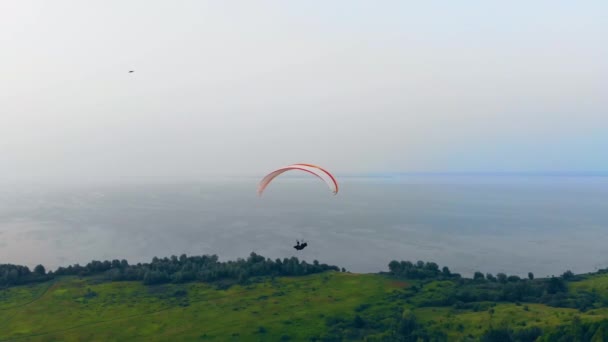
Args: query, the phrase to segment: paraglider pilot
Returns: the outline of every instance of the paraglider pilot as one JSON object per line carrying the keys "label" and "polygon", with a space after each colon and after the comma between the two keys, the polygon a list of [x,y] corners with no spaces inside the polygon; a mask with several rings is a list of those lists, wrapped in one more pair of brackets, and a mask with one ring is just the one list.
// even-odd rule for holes
{"label": "paraglider pilot", "polygon": [[306,242],[300,243],[298,239],[297,241],[296,239],[297,243],[294,247],[296,250],[300,250],[304,249],[307,245],[307,243]]}

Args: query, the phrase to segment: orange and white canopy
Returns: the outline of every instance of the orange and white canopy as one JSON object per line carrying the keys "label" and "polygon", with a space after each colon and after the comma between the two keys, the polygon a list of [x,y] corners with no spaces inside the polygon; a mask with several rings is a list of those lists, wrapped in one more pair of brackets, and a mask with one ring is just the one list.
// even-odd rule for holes
{"label": "orange and white canopy", "polygon": [[306,172],[313,175],[317,177],[326,183],[334,195],[338,193],[338,184],[334,176],[330,172],[319,166],[313,165],[312,164],[298,163],[279,168],[271,172],[264,177],[259,183],[257,192],[260,197],[267,186],[271,183],[273,179],[285,172],[293,170],[297,170]]}

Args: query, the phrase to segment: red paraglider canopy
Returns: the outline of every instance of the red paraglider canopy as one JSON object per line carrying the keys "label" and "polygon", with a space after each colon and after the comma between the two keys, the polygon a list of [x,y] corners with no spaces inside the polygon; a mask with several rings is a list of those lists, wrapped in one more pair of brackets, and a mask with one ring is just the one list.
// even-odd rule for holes
{"label": "red paraglider canopy", "polygon": [[334,195],[338,193],[339,187],[337,182],[334,176],[330,172],[323,168],[312,164],[302,163],[298,163],[279,168],[271,172],[264,177],[260,182],[258,186],[258,195],[261,196],[265,189],[270,184],[273,179],[285,172],[292,170],[298,170],[306,172],[311,174],[317,177],[325,182],[328,186]]}

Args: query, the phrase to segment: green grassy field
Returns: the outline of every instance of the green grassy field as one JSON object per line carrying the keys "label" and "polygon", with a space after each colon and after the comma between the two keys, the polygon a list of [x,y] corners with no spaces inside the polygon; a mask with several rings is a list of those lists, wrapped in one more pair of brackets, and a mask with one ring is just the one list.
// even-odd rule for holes
{"label": "green grassy field", "polygon": [[583,276],[584,280],[573,282],[569,284],[569,290],[576,292],[587,292],[591,293],[595,292],[599,296],[608,302],[608,274],[595,274],[588,276]]}
{"label": "green grassy field", "polygon": [[1,303],[0,316],[0,341],[9,340],[71,341],[96,340],[106,341],[131,339],[148,340],[252,340],[306,340],[313,336],[322,335],[325,329],[325,316],[352,314],[358,305],[368,302],[376,302],[382,299],[386,293],[401,285],[382,276],[329,272],[311,276],[277,279],[247,286],[233,286],[226,290],[218,290],[209,285],[198,283],[178,285],[145,286],[138,282],[98,282],[92,279],[63,278],[52,283],[33,286],[14,287],[0,292]]}
{"label": "green grassy field", "polygon": [[[96,278],[61,277],[41,284],[11,287],[0,291],[0,341],[94,341],[155,340],[276,341],[286,340],[299,341],[326,337],[333,324],[327,323],[338,316],[341,320],[352,321],[358,313],[363,317],[378,317],[379,321],[392,319],[388,313],[396,313],[398,317],[412,314],[427,331],[441,331],[451,340],[478,340],[489,328],[505,326],[514,329],[538,327],[544,330],[570,323],[575,319],[590,322],[608,318],[608,307],[599,307],[583,312],[576,309],[551,307],[543,304],[480,302],[474,309],[458,309],[452,306],[436,307],[424,305],[457,284],[450,281],[432,281],[421,286],[417,281],[398,281],[383,275],[327,272],[308,276],[270,278],[244,286],[238,284],[223,290],[206,283],[195,283],[146,286],[139,282],[109,282]],[[601,296],[608,296],[608,274],[596,274],[568,284],[569,290],[575,292],[594,292]],[[394,294],[409,292],[413,286],[419,286],[416,294],[404,300],[395,299]]]}
{"label": "green grassy field", "polygon": [[478,338],[491,327],[498,327],[523,328],[538,327],[544,329],[570,323],[577,316],[585,321],[598,320],[607,317],[605,313],[601,315],[594,312],[582,313],[575,309],[563,308],[555,308],[540,304],[524,304],[518,305],[507,303],[501,303],[486,310],[480,311],[461,311],[450,308],[420,308],[412,311],[419,320],[430,328],[446,332],[450,340],[462,340],[468,337]]}

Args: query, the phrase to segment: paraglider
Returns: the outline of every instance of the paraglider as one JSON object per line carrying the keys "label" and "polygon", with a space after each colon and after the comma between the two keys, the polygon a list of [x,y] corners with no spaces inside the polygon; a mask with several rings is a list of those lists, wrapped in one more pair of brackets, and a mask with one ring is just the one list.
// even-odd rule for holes
{"label": "paraglider", "polygon": [[[312,164],[299,163],[286,166],[275,170],[266,175],[259,183],[257,192],[260,197],[264,191],[273,179],[285,172],[292,170],[297,170],[306,172],[315,176],[326,183],[334,195],[337,195],[339,189],[338,184],[334,176],[330,172],[323,168]],[[300,251],[308,246],[307,242],[296,240],[297,242],[293,248]]]}
{"label": "paraglider", "polygon": [[297,241],[296,239],[297,243],[295,246],[292,246],[297,250],[301,250],[303,249],[308,245],[307,242],[304,242],[300,243],[298,239]]}
{"label": "paraglider", "polygon": [[257,192],[260,197],[267,186],[271,183],[273,179],[285,172],[293,170],[298,170],[306,172],[312,174],[326,183],[334,195],[337,194],[339,189],[338,184],[334,176],[330,172],[323,168],[312,164],[299,163],[286,166],[275,170],[266,175],[259,183]]}

